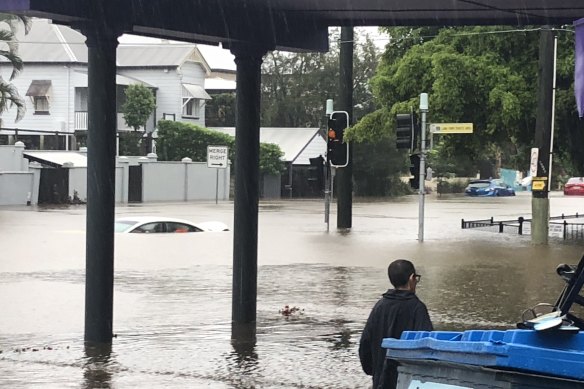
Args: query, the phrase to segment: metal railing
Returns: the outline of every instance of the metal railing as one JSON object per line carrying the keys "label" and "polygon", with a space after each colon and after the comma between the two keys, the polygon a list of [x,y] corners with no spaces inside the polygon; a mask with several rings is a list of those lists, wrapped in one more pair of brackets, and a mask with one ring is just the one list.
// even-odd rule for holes
{"label": "metal railing", "polygon": [[[530,232],[532,219],[527,219],[520,217],[516,219],[496,221],[492,216],[490,219],[472,220],[461,220],[461,229],[476,228],[502,233],[507,232],[522,235]],[[566,215],[554,216],[549,218],[550,236],[559,237],[565,240],[569,239],[574,240],[584,239],[584,223],[572,223],[565,219],[582,218],[584,215],[577,213],[573,215]]]}

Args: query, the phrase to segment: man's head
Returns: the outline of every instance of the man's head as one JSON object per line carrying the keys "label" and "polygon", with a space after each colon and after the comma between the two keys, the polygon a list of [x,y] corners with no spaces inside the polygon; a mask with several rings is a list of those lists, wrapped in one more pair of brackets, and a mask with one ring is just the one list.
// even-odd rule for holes
{"label": "man's head", "polygon": [[392,285],[397,289],[409,290],[410,291],[415,292],[416,287],[417,283],[417,275],[413,263],[407,260],[403,259],[399,259],[394,261],[389,265],[388,269],[388,273],[389,279]]}

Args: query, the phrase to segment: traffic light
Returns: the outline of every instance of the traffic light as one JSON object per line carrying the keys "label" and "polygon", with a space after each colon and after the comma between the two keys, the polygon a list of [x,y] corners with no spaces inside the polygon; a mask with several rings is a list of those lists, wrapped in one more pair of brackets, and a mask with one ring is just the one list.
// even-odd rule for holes
{"label": "traffic light", "polygon": [[311,188],[317,193],[320,194],[324,188],[324,158],[321,156],[314,158],[309,158],[310,163],[310,167],[308,169],[309,174],[307,179],[310,183]]}
{"label": "traffic light", "polygon": [[413,140],[414,136],[414,114],[396,114],[396,149],[406,149],[413,150],[414,148]]}
{"label": "traffic light", "polygon": [[334,166],[341,166],[346,165],[348,161],[347,144],[343,141],[345,129],[348,127],[348,116],[345,112],[335,111],[330,116],[328,121],[327,140],[327,160]]}
{"label": "traffic light", "polygon": [[410,187],[413,189],[419,189],[420,171],[420,155],[418,154],[412,154],[409,156],[410,160],[410,173],[413,177],[409,179]]}

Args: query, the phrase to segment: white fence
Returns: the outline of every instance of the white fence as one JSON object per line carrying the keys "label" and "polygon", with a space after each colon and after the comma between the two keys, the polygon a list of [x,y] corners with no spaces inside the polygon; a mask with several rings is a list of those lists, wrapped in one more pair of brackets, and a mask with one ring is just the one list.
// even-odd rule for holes
{"label": "white fence", "polygon": [[[116,169],[115,196],[118,203],[128,203],[130,166],[140,164],[142,168],[142,201],[147,202],[208,200],[229,200],[230,188],[230,167],[224,169],[208,168],[205,162],[191,162],[186,159],[184,162],[157,162],[154,155],[149,157],[131,158],[119,157]],[[24,146],[0,146],[0,205],[25,205],[29,200],[31,204],[37,204],[39,196],[39,188],[41,172],[44,168],[38,163],[29,164],[27,159],[23,158]],[[65,167],[68,171],[68,183],[69,191],[68,196],[73,200],[75,193],[82,202],[87,200],[87,168],[80,166]]]}

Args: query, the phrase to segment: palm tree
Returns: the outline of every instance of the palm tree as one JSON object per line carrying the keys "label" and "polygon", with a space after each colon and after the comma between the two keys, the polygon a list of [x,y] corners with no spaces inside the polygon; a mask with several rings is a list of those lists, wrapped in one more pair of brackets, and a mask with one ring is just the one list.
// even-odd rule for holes
{"label": "palm tree", "polygon": [[0,51],[0,56],[5,58],[12,66],[12,72],[8,81],[0,75],[0,115],[12,107],[16,105],[17,111],[15,122],[19,121],[23,118],[26,111],[25,102],[18,92],[16,88],[11,82],[23,68],[23,63],[21,59],[18,55],[18,43],[14,36],[22,23],[24,27],[26,35],[30,30],[31,24],[31,19],[27,17],[9,14],[0,13],[0,22],[8,26],[8,29],[0,29],[0,46],[4,46]]}

